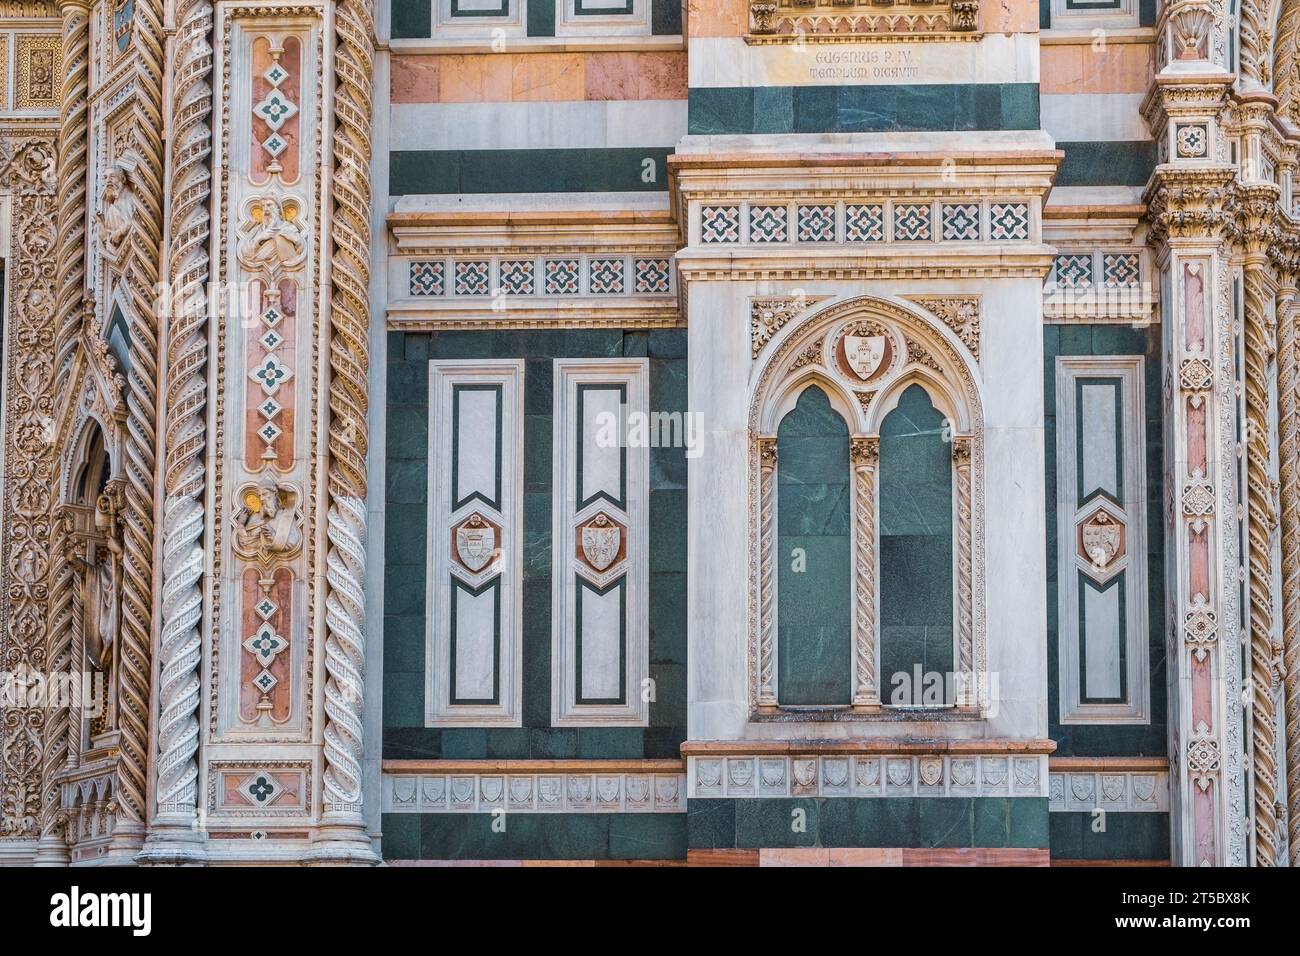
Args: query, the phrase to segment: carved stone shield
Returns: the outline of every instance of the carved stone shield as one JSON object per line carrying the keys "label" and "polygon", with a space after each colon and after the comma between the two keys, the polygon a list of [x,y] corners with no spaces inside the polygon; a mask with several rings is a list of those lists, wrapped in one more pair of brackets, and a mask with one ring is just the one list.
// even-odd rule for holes
{"label": "carved stone shield", "polygon": [[1117,557],[1121,544],[1121,525],[1103,511],[1087,521],[1082,528],[1082,540],[1086,558],[1099,568],[1105,568]]}
{"label": "carved stone shield", "polygon": [[494,557],[496,546],[495,529],[476,513],[456,530],[456,542],[457,554],[464,566],[474,573],[482,570]]}
{"label": "carved stone shield", "polygon": [[886,339],[882,336],[865,336],[849,335],[844,338],[845,356],[849,366],[858,377],[865,381],[869,379],[879,368],[884,357]]}
{"label": "carved stone shield", "polygon": [[621,540],[621,532],[619,526],[602,513],[582,529],[581,539],[583,554],[588,563],[598,572],[603,572],[613,563],[619,552]]}

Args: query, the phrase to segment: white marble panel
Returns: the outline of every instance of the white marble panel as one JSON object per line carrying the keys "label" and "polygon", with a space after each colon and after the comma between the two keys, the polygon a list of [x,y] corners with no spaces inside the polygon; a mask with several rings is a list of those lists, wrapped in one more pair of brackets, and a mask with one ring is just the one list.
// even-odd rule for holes
{"label": "white marble panel", "polygon": [[691,37],[689,41],[689,81],[691,87],[842,85],[1037,83],[1039,79],[1039,49],[1036,34],[987,34],[977,41],[941,42],[877,42],[812,45],[748,45],[742,37]]}
{"label": "white marble panel", "polygon": [[616,501],[621,499],[623,443],[625,433],[621,391],[612,386],[611,388],[587,388],[582,390],[582,411],[581,436],[582,458],[580,494],[585,501],[601,493]]}
{"label": "white marble panel", "polygon": [[1090,699],[1121,697],[1121,666],[1119,651],[1121,636],[1120,587],[1117,583],[1102,592],[1085,584],[1083,599],[1084,616],[1083,629],[1083,642],[1085,650],[1084,695]]}
{"label": "white marble panel", "polygon": [[1082,441],[1083,460],[1081,464],[1084,494],[1100,489],[1118,497],[1119,487],[1118,462],[1116,458],[1116,431],[1118,424],[1118,383],[1110,384],[1086,384],[1081,387],[1079,417]]}
{"label": "white marble panel", "polygon": [[457,493],[462,500],[476,493],[490,501],[495,500],[498,473],[497,448],[498,430],[497,413],[500,399],[497,390],[471,389],[458,389],[459,415],[456,424],[458,434]]}
{"label": "white marble panel", "polygon": [[495,653],[496,647],[495,635],[497,624],[495,609],[496,597],[494,589],[489,587],[477,595],[456,586],[453,590],[456,604],[455,629],[455,692],[457,700],[488,700],[494,696],[494,680],[496,673]]}
{"label": "white marble panel", "polygon": [[1145,141],[1151,138],[1140,109],[1145,93],[1109,93],[1079,94],[1040,94],[1041,127],[1059,141],[1069,142],[1090,141]]}
{"label": "white marble panel", "polygon": [[460,103],[401,103],[390,107],[392,149],[407,150],[672,147],[687,132],[687,102],[683,100],[652,100],[618,101],[591,101]]}
{"label": "white marble panel", "polygon": [[620,587],[613,587],[603,595],[585,586],[577,588],[577,599],[581,604],[581,650],[582,678],[581,697],[590,700],[609,700],[620,696],[620,655],[622,644],[622,596]]}

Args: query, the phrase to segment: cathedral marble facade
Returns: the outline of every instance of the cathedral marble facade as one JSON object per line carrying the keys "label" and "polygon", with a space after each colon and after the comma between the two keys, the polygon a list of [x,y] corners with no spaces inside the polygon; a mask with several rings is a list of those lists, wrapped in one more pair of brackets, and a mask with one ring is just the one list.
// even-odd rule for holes
{"label": "cathedral marble facade", "polygon": [[1300,192],[1300,2],[1281,0],[336,0],[16,0],[0,4],[0,254],[3,265],[3,454],[0,483],[0,864],[57,866],[611,861],[730,865],[1288,865],[1300,863]]}

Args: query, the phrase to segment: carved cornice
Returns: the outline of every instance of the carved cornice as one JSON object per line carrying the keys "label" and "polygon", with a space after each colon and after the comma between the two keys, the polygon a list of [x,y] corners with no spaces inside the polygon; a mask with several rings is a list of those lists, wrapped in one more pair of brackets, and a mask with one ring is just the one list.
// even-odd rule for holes
{"label": "carved cornice", "polygon": [[746,42],[839,42],[907,38],[965,39],[974,36],[977,28],[979,0],[825,0],[752,0],[749,5],[749,32]]}

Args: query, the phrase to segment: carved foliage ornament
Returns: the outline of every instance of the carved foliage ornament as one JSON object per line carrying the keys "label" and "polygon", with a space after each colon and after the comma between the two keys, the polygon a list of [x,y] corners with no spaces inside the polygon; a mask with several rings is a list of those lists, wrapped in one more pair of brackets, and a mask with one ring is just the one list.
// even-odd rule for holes
{"label": "carved foliage ornament", "polygon": [[[46,640],[49,591],[49,547],[52,534],[52,491],[56,485],[55,452],[51,431],[55,408],[53,315],[55,278],[55,149],[52,134],[0,137],[0,191],[12,196],[12,247],[6,265],[7,280],[5,346],[9,372],[5,380],[6,441],[3,449],[5,482],[0,538],[0,663],[12,672],[23,666],[42,672],[46,667]],[[0,723],[0,836],[37,836],[41,807],[42,734],[47,715],[44,709],[3,706]]]}
{"label": "carved foliage ornament", "polygon": [[751,302],[750,332],[751,336],[751,356],[756,358],[762,349],[789,321],[815,304],[824,300],[827,296],[806,296],[801,294],[792,296],[755,298]]}
{"label": "carved foliage ornament", "polygon": [[979,295],[963,295],[943,296],[917,295],[905,297],[909,300],[921,306],[944,322],[958,337],[975,358],[979,359],[980,345],[981,313],[981,300]]}

